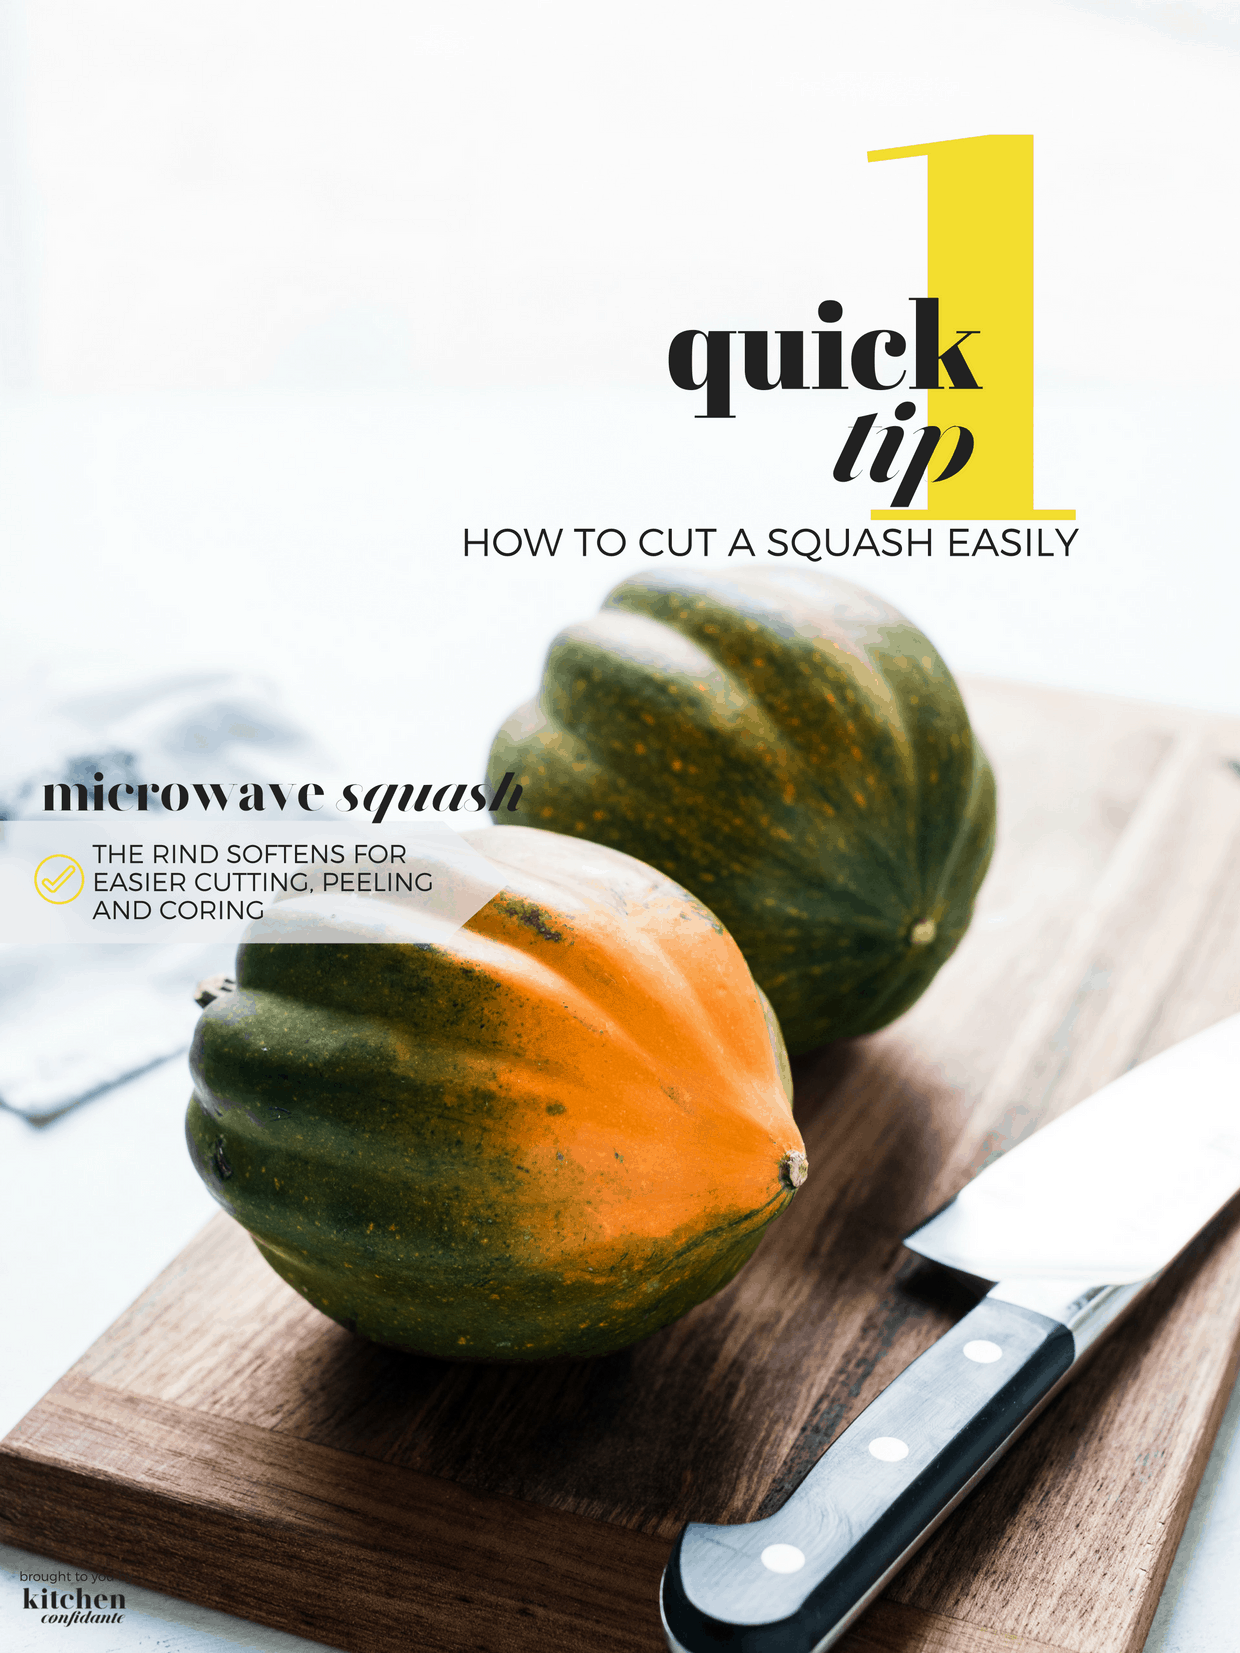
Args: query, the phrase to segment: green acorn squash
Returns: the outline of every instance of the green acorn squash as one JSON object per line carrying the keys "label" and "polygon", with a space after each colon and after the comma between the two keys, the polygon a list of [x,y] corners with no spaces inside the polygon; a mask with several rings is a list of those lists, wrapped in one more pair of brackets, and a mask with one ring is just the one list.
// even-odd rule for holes
{"label": "green acorn squash", "polygon": [[812,571],[728,576],[674,570],[630,577],[611,592],[597,618],[563,631],[550,647],[539,696],[508,719],[493,743],[490,773],[516,772],[531,824],[596,840],[638,856],[698,895],[729,929],[774,1007],[792,1053],[882,1027],[913,1003],[961,939],[991,855],[995,818],[994,783],[955,684],[928,638],[888,604],[855,587]]}
{"label": "green acorn squash", "polygon": [[[409,907],[354,896],[335,901],[331,918],[343,944],[250,943],[239,950],[235,987],[207,1002],[193,1040],[187,1134],[195,1166],[217,1200],[248,1229],[275,1270],[324,1313],[377,1342],[440,1357],[503,1360],[602,1354],[652,1333],[727,1282],[805,1176],[804,1146],[792,1117],[787,1062],[778,1028],[737,947],[709,911],[660,873],[599,845],[528,829],[490,828],[464,836],[494,864],[503,890],[448,936]],[[313,915],[325,905],[313,894],[279,904],[286,921]],[[392,942],[362,945],[379,917]]]}

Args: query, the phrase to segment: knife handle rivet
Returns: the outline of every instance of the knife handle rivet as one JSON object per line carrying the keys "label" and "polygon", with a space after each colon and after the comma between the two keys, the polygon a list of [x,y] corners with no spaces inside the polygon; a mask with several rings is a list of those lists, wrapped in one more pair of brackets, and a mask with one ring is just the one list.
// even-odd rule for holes
{"label": "knife handle rivet", "polygon": [[869,1443],[869,1453],[883,1462],[896,1462],[907,1456],[909,1451],[908,1444],[894,1437],[879,1437]]}
{"label": "knife handle rivet", "polygon": [[999,1345],[987,1340],[974,1340],[965,1344],[962,1352],[967,1359],[979,1363],[992,1363],[1002,1358],[1003,1350]]}
{"label": "knife handle rivet", "polygon": [[761,1553],[762,1564],[770,1571],[783,1574],[789,1574],[799,1570],[805,1565],[805,1556],[798,1547],[788,1544],[777,1543],[767,1546]]}

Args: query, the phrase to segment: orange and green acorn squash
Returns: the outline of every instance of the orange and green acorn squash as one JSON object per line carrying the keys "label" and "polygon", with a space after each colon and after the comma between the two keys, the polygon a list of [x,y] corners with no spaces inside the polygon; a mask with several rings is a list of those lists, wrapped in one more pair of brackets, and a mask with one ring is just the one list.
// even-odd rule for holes
{"label": "orange and green acorn squash", "polygon": [[[792,1116],[786,1054],[772,1014],[731,937],[699,902],[653,869],[597,844],[528,829],[489,828],[465,836],[492,863],[505,888],[449,936],[390,906],[388,932],[409,938],[381,944],[250,943],[239,950],[236,987],[206,1005],[193,1040],[187,1134],[196,1167],[217,1200],[250,1231],[273,1268],[325,1314],[375,1341],[434,1356],[505,1361],[596,1354],[631,1344],[677,1317],[732,1278],[805,1175],[803,1144]],[[352,897],[335,907],[337,931],[357,912],[359,937],[382,904]]]}
{"label": "orange and green acorn squash", "polygon": [[735,937],[778,1016],[791,1052],[881,1028],[914,1002],[962,938],[991,855],[996,814],[993,777],[949,670],[927,638],[896,610],[867,592],[814,571],[719,575],[683,570],[629,577],[610,593],[598,617],[563,631],[551,645],[538,698],[513,714],[494,740],[490,773],[516,772],[530,824],[612,845],[662,870],[705,902]]}

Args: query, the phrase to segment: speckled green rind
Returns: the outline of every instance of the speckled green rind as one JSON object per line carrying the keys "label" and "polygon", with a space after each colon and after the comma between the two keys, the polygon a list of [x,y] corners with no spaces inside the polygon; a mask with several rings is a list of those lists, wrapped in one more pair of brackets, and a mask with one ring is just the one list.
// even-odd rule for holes
{"label": "speckled green rind", "polygon": [[927,638],[893,608],[854,586],[815,573],[722,578],[687,571],[635,576],[614,589],[598,617],[561,633],[549,651],[539,698],[513,715],[495,738],[489,767],[493,782],[513,770],[523,788],[522,821],[613,846],[652,864],[698,895],[728,927],[772,1003],[792,1053],[882,1027],[915,1002],[964,934],[994,845],[994,781],[951,675]]}
{"label": "speckled green rind", "polygon": [[[444,1358],[522,1360],[603,1354],[647,1336],[725,1284],[754,1250],[767,1222],[793,1197],[789,1189],[721,1230],[672,1232],[656,1242],[637,1242],[602,1278],[564,1269],[523,1231],[530,1179],[496,1126],[513,1104],[502,1079],[514,1036],[495,980],[446,948],[397,945],[244,946],[238,954],[238,990],[211,1002],[200,1019],[190,1055],[195,1088],[186,1119],[193,1162],[215,1199],[252,1233],[268,1263],[315,1307],[373,1341]],[[568,1189],[553,1224],[571,1257],[581,1216]]]}

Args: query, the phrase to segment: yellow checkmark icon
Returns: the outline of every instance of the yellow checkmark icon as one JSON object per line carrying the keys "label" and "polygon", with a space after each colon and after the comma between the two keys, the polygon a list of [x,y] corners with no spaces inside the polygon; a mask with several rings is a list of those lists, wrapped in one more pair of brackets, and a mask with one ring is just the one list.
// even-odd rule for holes
{"label": "yellow checkmark icon", "polygon": [[61,854],[55,854],[43,858],[35,869],[34,881],[36,891],[43,900],[59,905],[66,904],[79,896],[85,887],[85,877],[82,867],[71,857]]}

